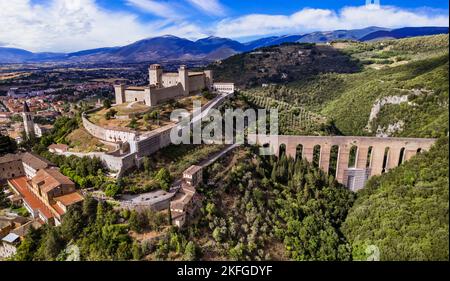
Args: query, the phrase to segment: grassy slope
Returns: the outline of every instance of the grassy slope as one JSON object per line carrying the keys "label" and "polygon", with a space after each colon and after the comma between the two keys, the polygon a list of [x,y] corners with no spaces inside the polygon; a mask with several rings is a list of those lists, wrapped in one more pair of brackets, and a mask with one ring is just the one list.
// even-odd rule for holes
{"label": "grassy slope", "polygon": [[361,191],[344,224],[343,231],[347,238],[352,243],[354,259],[364,259],[368,256],[364,251],[369,244],[379,247],[381,260],[449,260],[449,193],[448,186],[449,160],[448,155],[449,151],[448,138],[442,138],[429,152],[416,156],[410,161],[381,176],[372,178],[368,183],[365,189]]}
{"label": "grassy slope", "polygon": [[[342,43],[336,46],[343,53],[358,59],[366,66],[364,70],[357,73],[324,73],[302,77],[291,83],[263,88],[255,88],[247,90],[247,94],[269,97],[295,105],[300,106],[334,120],[338,129],[345,135],[373,135],[378,127],[385,128],[389,125],[402,120],[405,124],[402,131],[393,133],[393,136],[437,137],[445,135],[448,130],[448,35],[440,35],[370,43],[358,43],[352,42]],[[415,105],[402,104],[385,106],[371,125],[372,133],[365,130],[373,103],[380,97],[410,95],[413,90],[424,90],[423,94],[413,100]],[[380,64],[387,60],[390,64]]]}
{"label": "grassy slope", "polygon": [[[368,122],[371,109],[375,101],[381,97],[409,95],[413,89],[424,89],[433,92],[422,95],[415,99],[416,106],[410,106],[406,104],[384,106],[371,128],[376,129],[379,125],[383,127],[401,120],[405,122],[404,130],[396,135],[401,136],[414,136],[418,137],[431,136],[443,136],[448,129],[447,101],[448,97],[448,54],[442,56],[415,62],[400,66],[378,70],[367,70],[361,73],[349,75],[342,80],[345,85],[339,97],[331,101],[322,109],[321,113],[335,120],[337,126],[344,134],[363,135],[367,133],[364,129]],[[435,119],[441,120],[437,125]]]}

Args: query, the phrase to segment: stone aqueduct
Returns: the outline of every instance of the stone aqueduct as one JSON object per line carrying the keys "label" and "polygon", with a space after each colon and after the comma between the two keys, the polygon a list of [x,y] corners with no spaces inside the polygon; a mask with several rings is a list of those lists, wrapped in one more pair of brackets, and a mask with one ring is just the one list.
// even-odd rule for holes
{"label": "stone aqueduct", "polygon": [[[355,137],[348,136],[269,136],[253,135],[254,141],[262,146],[270,147],[272,151],[275,155],[280,155],[282,149],[289,156],[295,158],[300,156],[310,162],[313,162],[315,152],[318,157],[318,166],[327,173],[329,170],[332,149],[337,150],[336,169],[335,167],[337,181],[349,187],[349,175],[359,175],[353,172],[360,171],[366,175],[364,181],[371,176],[378,175],[401,164],[420,152],[428,150],[434,143],[436,139],[406,138]],[[349,167],[350,157],[350,153],[354,154],[351,167]],[[360,189],[362,185],[353,187],[352,189]]]}

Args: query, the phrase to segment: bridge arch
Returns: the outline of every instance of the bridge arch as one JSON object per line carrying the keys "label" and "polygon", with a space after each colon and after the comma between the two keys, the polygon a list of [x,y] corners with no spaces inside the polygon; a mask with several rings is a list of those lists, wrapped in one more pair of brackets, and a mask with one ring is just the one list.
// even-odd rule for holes
{"label": "bridge arch", "polygon": [[383,173],[387,172],[388,168],[388,164],[390,153],[390,149],[391,151],[390,147],[385,147],[384,152],[382,167],[382,173]]}
{"label": "bridge arch", "polygon": [[336,177],[338,163],[339,151],[339,146],[337,145],[333,145],[332,147],[331,145],[330,154],[329,165],[328,174],[334,176],[332,177]]}
{"label": "bridge arch", "polygon": [[278,157],[280,158],[284,155],[282,154],[286,155],[286,146],[287,148],[286,144],[282,143],[279,146],[278,153]]}
{"label": "bridge arch", "polygon": [[404,162],[405,152],[405,147],[403,147],[400,149],[400,153],[398,161],[398,166],[400,165]]}
{"label": "bridge arch", "polygon": [[303,156],[303,146],[302,144],[298,144],[297,146],[296,144],[296,160],[302,160]]}
{"label": "bridge arch", "polygon": [[372,164],[372,160],[373,156],[372,154],[373,150],[373,146],[369,146],[368,148],[367,155],[366,168],[371,168]]}
{"label": "bridge arch", "polygon": [[319,167],[321,159],[321,151],[322,149],[320,144],[316,144],[313,149],[313,159],[312,163],[315,167]]}
{"label": "bridge arch", "polygon": [[348,167],[349,168],[355,168],[357,163],[358,151],[358,146],[354,145],[352,145],[349,152]]}

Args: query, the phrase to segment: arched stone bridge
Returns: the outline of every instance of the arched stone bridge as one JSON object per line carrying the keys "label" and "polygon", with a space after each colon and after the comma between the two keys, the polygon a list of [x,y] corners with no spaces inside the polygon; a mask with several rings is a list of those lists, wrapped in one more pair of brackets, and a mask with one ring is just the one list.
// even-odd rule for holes
{"label": "arched stone bridge", "polygon": [[[349,187],[350,189],[355,190],[362,188],[365,182],[369,177],[380,174],[396,167],[413,156],[422,151],[428,150],[434,143],[437,139],[409,138],[391,138],[369,137],[345,136],[308,136],[262,135],[249,135],[249,139],[253,139],[253,141],[262,146],[269,147],[275,155],[280,155],[281,150],[284,150],[287,155],[294,158],[299,157],[305,158],[308,162],[314,162],[322,169],[328,173],[330,169],[330,161],[337,163],[334,171],[336,171],[335,177],[337,181]],[[337,157],[334,160],[332,150]]]}

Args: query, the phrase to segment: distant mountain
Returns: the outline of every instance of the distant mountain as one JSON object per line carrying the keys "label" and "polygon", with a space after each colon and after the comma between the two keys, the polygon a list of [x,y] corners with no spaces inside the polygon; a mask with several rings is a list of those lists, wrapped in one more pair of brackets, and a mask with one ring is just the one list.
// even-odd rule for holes
{"label": "distant mountain", "polygon": [[365,36],[359,39],[361,41],[367,41],[385,39],[398,39],[410,37],[421,36],[441,34],[449,34],[449,27],[406,27],[408,28],[403,28],[391,30],[382,30],[376,31]]}
{"label": "distant mountain", "polygon": [[250,51],[257,48],[295,42],[304,43],[322,43],[337,40],[352,40],[367,41],[388,38],[401,38],[414,36],[431,35],[442,33],[448,33],[448,27],[423,27],[392,29],[377,27],[369,27],[363,29],[317,32],[301,35],[293,35],[273,36],[259,39],[244,43],[229,39],[212,36],[194,41],[170,35],[144,39],[123,47],[114,47],[100,48],[69,53],[33,53],[25,50],[0,47],[0,63],[14,63],[50,61],[55,62],[81,62],[85,63],[106,62],[136,62],[159,61],[190,60],[206,60],[211,61],[223,59],[238,53]]}
{"label": "distant mountain", "polygon": [[305,35],[300,39],[296,42],[307,43],[323,43],[338,40],[359,40],[360,38],[377,31],[384,31],[389,29],[378,27],[367,27],[369,28],[350,30],[341,30],[331,31],[319,32],[315,32]]}
{"label": "distant mountain", "polygon": [[33,57],[33,53],[25,50],[13,48],[8,48],[0,47],[0,62],[15,63],[19,63],[30,59]]}

